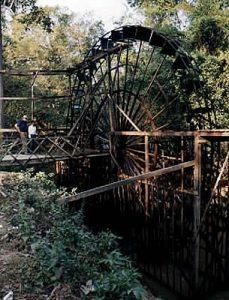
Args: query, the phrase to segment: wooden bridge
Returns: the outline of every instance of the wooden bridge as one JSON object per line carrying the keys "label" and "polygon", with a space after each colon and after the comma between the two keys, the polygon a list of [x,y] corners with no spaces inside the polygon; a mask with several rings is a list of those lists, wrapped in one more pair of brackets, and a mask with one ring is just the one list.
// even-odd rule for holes
{"label": "wooden bridge", "polygon": [[17,130],[5,129],[0,129],[2,136],[0,148],[0,166],[4,167],[11,166],[20,166],[24,168],[34,165],[38,164],[42,165],[52,163],[58,161],[63,161],[85,157],[102,156],[107,155],[108,151],[99,151],[99,149],[85,149],[81,150],[74,145],[74,138],[72,137],[61,135],[58,136],[54,135],[49,130],[49,135],[45,135],[34,138],[27,139],[27,153],[22,153],[22,143],[16,131]]}
{"label": "wooden bridge", "polygon": [[[77,195],[60,200],[66,203],[91,198],[95,204],[92,218],[99,217],[94,221],[99,223],[106,215],[138,245],[137,249],[140,263],[146,271],[184,296],[191,297],[195,294],[200,294],[228,281],[229,241],[229,207],[228,197],[229,189],[228,156],[229,129],[213,130],[215,122],[211,104],[201,93],[203,80],[199,71],[193,60],[182,48],[179,42],[153,29],[139,26],[124,26],[105,34],[90,50],[82,63],[66,70],[56,71],[35,70],[36,76],[66,74],[70,79],[70,94],[60,96],[68,102],[68,111],[65,128],[60,132],[46,131],[27,143],[28,154],[21,154],[21,141],[17,139],[16,132],[11,129],[0,129],[0,169],[18,165],[23,168],[36,164],[42,165],[58,161],[65,161],[78,180],[84,182]],[[15,75],[21,72],[1,70],[2,74]],[[13,97],[7,97],[3,101],[24,100]],[[22,76],[31,76],[35,71],[24,72]],[[127,222],[127,215],[132,224],[122,223],[122,218]],[[26,98],[35,101],[40,97]],[[112,218],[117,210],[119,215]],[[31,141],[35,145],[31,151]]]}

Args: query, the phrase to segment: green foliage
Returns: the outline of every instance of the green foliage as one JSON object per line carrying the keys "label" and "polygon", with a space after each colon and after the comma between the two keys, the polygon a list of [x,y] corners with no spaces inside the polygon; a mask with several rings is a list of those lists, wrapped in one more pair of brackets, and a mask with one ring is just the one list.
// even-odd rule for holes
{"label": "green foliage", "polygon": [[213,54],[220,46],[220,48],[224,46],[223,44],[222,46],[222,40],[224,36],[223,31],[218,25],[216,19],[212,18],[213,17],[209,17],[199,20],[198,28],[197,26],[196,31],[197,32],[194,32],[193,42],[199,49],[203,47],[210,53]]}
{"label": "green foliage", "polygon": [[110,300],[115,299],[141,299],[144,294],[144,290],[140,287],[137,280],[139,276],[136,270],[132,270],[130,261],[125,257],[117,250],[113,250],[112,252],[106,254],[104,258],[100,260],[100,266],[104,271],[100,273],[98,278],[95,282],[98,294],[98,299]]}
{"label": "green foliage", "polygon": [[[96,23],[92,20],[79,18],[70,13],[66,13],[59,8],[50,8],[48,7],[43,9],[43,13],[52,19],[52,29],[49,33],[44,29],[42,24],[32,23],[28,27],[25,22],[21,22],[27,15],[23,13],[13,18],[9,30],[5,32],[4,38],[7,42],[4,51],[4,61],[6,69],[16,69],[21,71],[34,70],[64,70],[75,65],[83,60],[85,53],[88,51],[89,43],[91,46],[95,39],[102,31],[102,27],[101,23]],[[32,93],[31,86],[34,83],[33,93],[34,97],[52,96],[50,97],[69,95],[69,78],[67,75],[49,76],[36,76],[36,71],[32,76],[12,76],[4,77],[4,92],[5,96],[26,97],[31,97]],[[68,105],[68,101],[64,101],[59,99],[54,99],[47,102],[43,100],[36,100],[34,113],[38,121],[42,122],[45,127],[51,127],[64,126],[65,124]],[[31,101],[26,102],[27,101],[4,101],[5,123],[11,128],[20,117],[24,114],[31,115]]]}
{"label": "green foliage", "polygon": [[[140,276],[138,272],[132,265],[129,259],[122,254],[118,248],[118,238],[110,232],[102,232],[94,234],[85,226],[82,211],[71,211],[68,207],[58,205],[55,200],[67,194],[65,189],[57,189],[52,180],[52,176],[40,172],[34,175],[32,169],[31,171],[13,175],[4,183],[4,191],[8,196],[8,204],[4,203],[5,211],[9,216],[13,224],[18,227],[18,236],[25,248],[30,249],[34,256],[31,266],[31,273],[24,276],[25,285],[33,289],[41,290],[46,287],[54,286],[59,283],[64,283],[69,284],[76,294],[82,299],[101,299],[99,300],[119,299],[127,300],[142,299],[145,292],[139,283]],[[29,268],[25,265],[25,269]]]}
{"label": "green foliage", "polygon": [[217,55],[221,49],[221,51],[227,50],[229,45],[229,30],[228,11],[223,9],[219,2],[214,0],[208,1],[199,1],[193,7],[191,17],[191,25],[188,32],[189,37],[192,43],[192,47],[206,52],[212,55]]}
{"label": "green foliage", "polygon": [[189,5],[188,1],[184,0],[179,1],[175,0],[158,0],[160,1],[155,0],[151,1],[152,0],[129,0],[128,3],[132,6],[138,6],[143,13],[146,17],[145,22],[146,25],[160,30],[176,37],[182,35],[180,30],[182,26],[181,23],[182,21],[179,13],[183,12],[188,9],[189,9]]}
{"label": "green foliage", "polygon": [[[227,128],[229,117],[228,97],[229,77],[228,69],[229,45],[229,4],[228,0],[216,0],[172,1],[163,0],[157,1],[143,0],[139,1],[135,0],[129,0],[128,2],[139,7],[144,13],[146,17],[146,24],[157,28],[173,36],[179,37],[183,42],[191,55],[194,57],[201,72],[201,83],[197,88],[198,93],[195,95],[189,94],[189,79],[186,73],[181,76],[181,82],[184,88],[181,92],[181,99],[184,104],[184,111],[180,110],[171,113],[177,115],[179,123],[179,115],[188,114],[191,120],[191,114],[195,115],[197,122],[193,124],[192,129],[205,127],[218,128]],[[205,121],[211,118],[211,123]],[[174,89],[177,83],[174,82]]]}
{"label": "green foliage", "polygon": [[228,95],[229,87],[229,79],[228,81],[229,75],[229,51],[224,51],[226,52],[221,52],[221,54],[217,56],[203,54],[202,52],[196,52],[197,60],[201,66],[202,72],[205,82],[205,97],[211,101],[212,110],[215,112],[215,128],[228,128],[229,124],[228,120],[229,112],[229,93]]}
{"label": "green foliage", "polygon": [[21,23],[24,24],[27,30],[30,28],[31,24],[36,25],[41,25],[42,28],[48,32],[51,32],[54,24],[47,11],[43,10],[43,9],[36,6],[34,6],[30,13],[25,14],[20,20]]}
{"label": "green foliage", "polygon": [[1,3],[8,7],[15,13],[21,12],[25,13],[21,21],[24,25],[25,23],[28,29],[31,24],[41,25],[45,31],[50,32],[53,24],[53,23],[50,17],[46,14],[44,10],[36,5],[37,0],[17,0],[5,1],[1,0],[0,4]]}
{"label": "green foliage", "polygon": [[190,16],[190,26],[186,34],[190,42],[190,48],[197,61],[197,62],[201,69],[204,81],[204,90],[205,92],[201,97],[210,103],[210,107],[215,117],[214,124],[215,128],[228,128],[228,99],[229,101],[228,93],[229,79],[228,60],[229,54],[228,50],[229,42],[229,26],[228,9],[224,9],[228,5],[227,1],[211,0],[210,1],[204,0],[202,1],[195,1],[192,8],[192,12]]}

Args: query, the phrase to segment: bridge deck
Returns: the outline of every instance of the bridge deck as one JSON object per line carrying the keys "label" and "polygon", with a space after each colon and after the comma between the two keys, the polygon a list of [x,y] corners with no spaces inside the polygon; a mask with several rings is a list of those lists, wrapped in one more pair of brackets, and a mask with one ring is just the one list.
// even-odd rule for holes
{"label": "bridge deck", "polygon": [[46,163],[55,161],[60,160],[66,160],[70,157],[66,156],[60,155],[54,155],[50,156],[46,154],[18,154],[12,155],[14,154],[8,155],[10,154],[6,155],[1,159],[0,165],[3,166],[17,165],[22,163],[31,164],[35,164]]}
{"label": "bridge deck", "polygon": [[[9,155],[9,154],[0,159],[0,166],[7,167],[7,166],[28,165],[32,165],[46,163],[44,164],[50,163],[56,161],[61,161],[68,160],[70,156],[64,155],[58,155],[36,154],[21,154]],[[107,156],[110,154],[108,153],[82,153],[80,154],[75,156],[74,159],[79,159],[85,157],[100,157]]]}
{"label": "bridge deck", "polygon": [[[38,138],[27,140],[27,148],[30,153],[28,154],[21,154],[22,144],[20,140],[15,135],[15,130],[5,129],[0,129],[1,138],[0,141],[0,166],[13,166],[20,165],[24,167],[27,165],[40,164],[44,164],[57,161],[71,159],[73,160],[85,157],[101,156],[105,156],[109,155],[109,143],[101,144],[104,142],[101,138],[100,144],[94,145],[94,149],[89,148],[87,136],[78,137],[80,136],[57,136],[53,134],[52,135],[40,136]],[[116,131],[108,133],[108,136],[132,136],[157,138],[174,137],[199,137],[205,142],[214,140],[225,141],[229,140],[229,129],[222,129],[220,130],[210,130],[188,131],[174,132],[176,131],[152,131],[148,132],[140,131]],[[35,145],[31,151],[31,143]]]}

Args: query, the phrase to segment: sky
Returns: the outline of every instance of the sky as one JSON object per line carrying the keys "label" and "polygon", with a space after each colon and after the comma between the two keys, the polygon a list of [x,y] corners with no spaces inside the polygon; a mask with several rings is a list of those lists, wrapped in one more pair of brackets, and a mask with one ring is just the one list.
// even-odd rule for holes
{"label": "sky", "polygon": [[37,2],[39,6],[44,6],[46,5],[51,6],[55,6],[57,5],[61,7],[66,7],[70,10],[78,14],[84,15],[85,13],[92,12],[95,19],[98,19],[103,21],[107,30],[114,28],[113,22],[118,21],[121,17],[131,11],[127,4],[126,0],[63,0],[38,0]]}

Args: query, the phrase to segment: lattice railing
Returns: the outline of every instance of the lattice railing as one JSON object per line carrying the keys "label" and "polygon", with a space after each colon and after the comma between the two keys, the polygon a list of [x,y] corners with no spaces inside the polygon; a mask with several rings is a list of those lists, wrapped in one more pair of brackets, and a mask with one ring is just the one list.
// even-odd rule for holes
{"label": "lattice railing", "polygon": [[22,153],[22,142],[20,138],[16,135],[14,131],[10,131],[2,135],[0,143],[0,166],[15,165],[19,165],[26,166],[27,164],[38,163],[47,163],[53,161],[59,160],[72,159],[82,155],[100,152],[97,150],[89,149],[83,148],[85,149],[79,148],[80,143],[77,137],[61,136],[43,136],[35,138],[27,139],[27,154]]}

